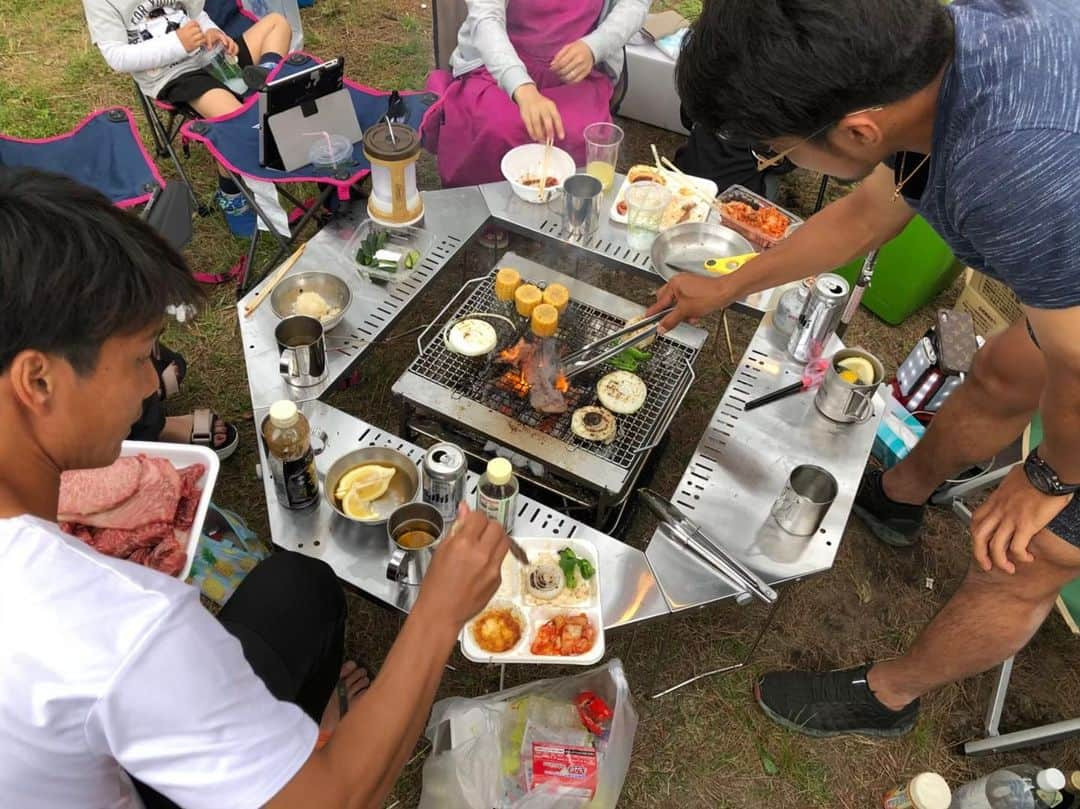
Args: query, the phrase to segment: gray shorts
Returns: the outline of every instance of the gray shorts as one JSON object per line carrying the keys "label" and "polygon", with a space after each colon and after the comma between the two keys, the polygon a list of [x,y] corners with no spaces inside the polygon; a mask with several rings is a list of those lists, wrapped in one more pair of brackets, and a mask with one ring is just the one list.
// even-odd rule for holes
{"label": "gray shorts", "polygon": [[[1080,547],[1080,492],[1072,497],[1072,499],[1065,509],[1047,525],[1047,529],[1076,547]],[[1041,349],[1038,339],[1029,320],[1026,323],[1028,333],[1035,345]]]}

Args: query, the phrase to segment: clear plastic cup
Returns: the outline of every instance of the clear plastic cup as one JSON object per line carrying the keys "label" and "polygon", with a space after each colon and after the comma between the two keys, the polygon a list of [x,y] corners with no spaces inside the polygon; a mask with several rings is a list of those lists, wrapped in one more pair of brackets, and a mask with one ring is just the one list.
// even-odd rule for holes
{"label": "clear plastic cup", "polygon": [[242,95],[248,91],[247,85],[243,78],[243,72],[235,56],[227,54],[222,44],[218,43],[207,51],[207,62],[206,69],[217,79],[234,93]]}
{"label": "clear plastic cup", "polygon": [[640,252],[649,250],[659,233],[663,214],[671,200],[671,194],[667,189],[657,183],[649,182],[640,182],[630,185],[626,192],[625,199],[627,203],[627,242],[631,248]]}
{"label": "clear plastic cup", "polygon": [[353,161],[353,145],[348,138],[340,135],[324,133],[313,133],[314,139],[309,149],[309,161],[316,169],[333,170],[351,165]]}
{"label": "clear plastic cup", "polygon": [[592,123],[584,129],[584,138],[586,142],[586,173],[599,179],[605,192],[610,189],[613,183],[620,145],[624,137],[624,132],[619,126],[609,123]]}

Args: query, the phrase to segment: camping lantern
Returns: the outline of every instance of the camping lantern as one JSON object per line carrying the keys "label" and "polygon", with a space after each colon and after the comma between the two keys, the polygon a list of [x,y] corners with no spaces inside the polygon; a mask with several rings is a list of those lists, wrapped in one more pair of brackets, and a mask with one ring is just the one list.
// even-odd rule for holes
{"label": "camping lantern", "polygon": [[368,128],[363,139],[364,155],[371,164],[372,192],[368,201],[368,211],[371,219],[380,224],[391,226],[409,225],[419,221],[423,215],[423,201],[417,188],[416,175],[416,164],[420,150],[420,139],[418,133],[410,127],[400,123],[381,122]]}

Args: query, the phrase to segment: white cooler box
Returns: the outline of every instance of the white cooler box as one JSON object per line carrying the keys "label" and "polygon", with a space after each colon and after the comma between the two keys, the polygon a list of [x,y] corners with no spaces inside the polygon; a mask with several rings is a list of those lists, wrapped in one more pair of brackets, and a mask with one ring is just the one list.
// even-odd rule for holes
{"label": "white cooler box", "polygon": [[675,62],[638,33],[626,47],[627,92],[618,111],[618,115],[678,133],[688,134],[680,119],[680,104],[674,81]]}

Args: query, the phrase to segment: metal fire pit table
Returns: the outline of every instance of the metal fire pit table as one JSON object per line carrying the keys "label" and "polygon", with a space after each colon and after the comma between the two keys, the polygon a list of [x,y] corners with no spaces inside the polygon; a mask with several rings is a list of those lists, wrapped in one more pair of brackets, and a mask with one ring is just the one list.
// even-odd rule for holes
{"label": "metal fire pit table", "polygon": [[[338,516],[321,495],[317,505],[302,511],[292,511],[279,505],[270,475],[262,474],[272,536],[276,545],[327,561],[341,579],[386,606],[409,613],[420,589],[391,581],[384,576],[390,556],[385,527],[361,527]],[[593,544],[598,552],[604,622],[607,629],[669,614],[669,610],[642,552],[521,495],[515,529],[515,535],[582,539]],[[309,401],[299,405],[314,430],[327,434],[326,448],[315,457],[320,484],[333,460],[347,451],[368,446],[388,447],[400,451],[419,464],[425,450],[320,401]],[[466,490],[468,499],[474,497],[478,476],[470,472]],[[255,422],[260,424],[269,409],[255,410]],[[263,471],[267,468],[262,441],[258,442]]]}

